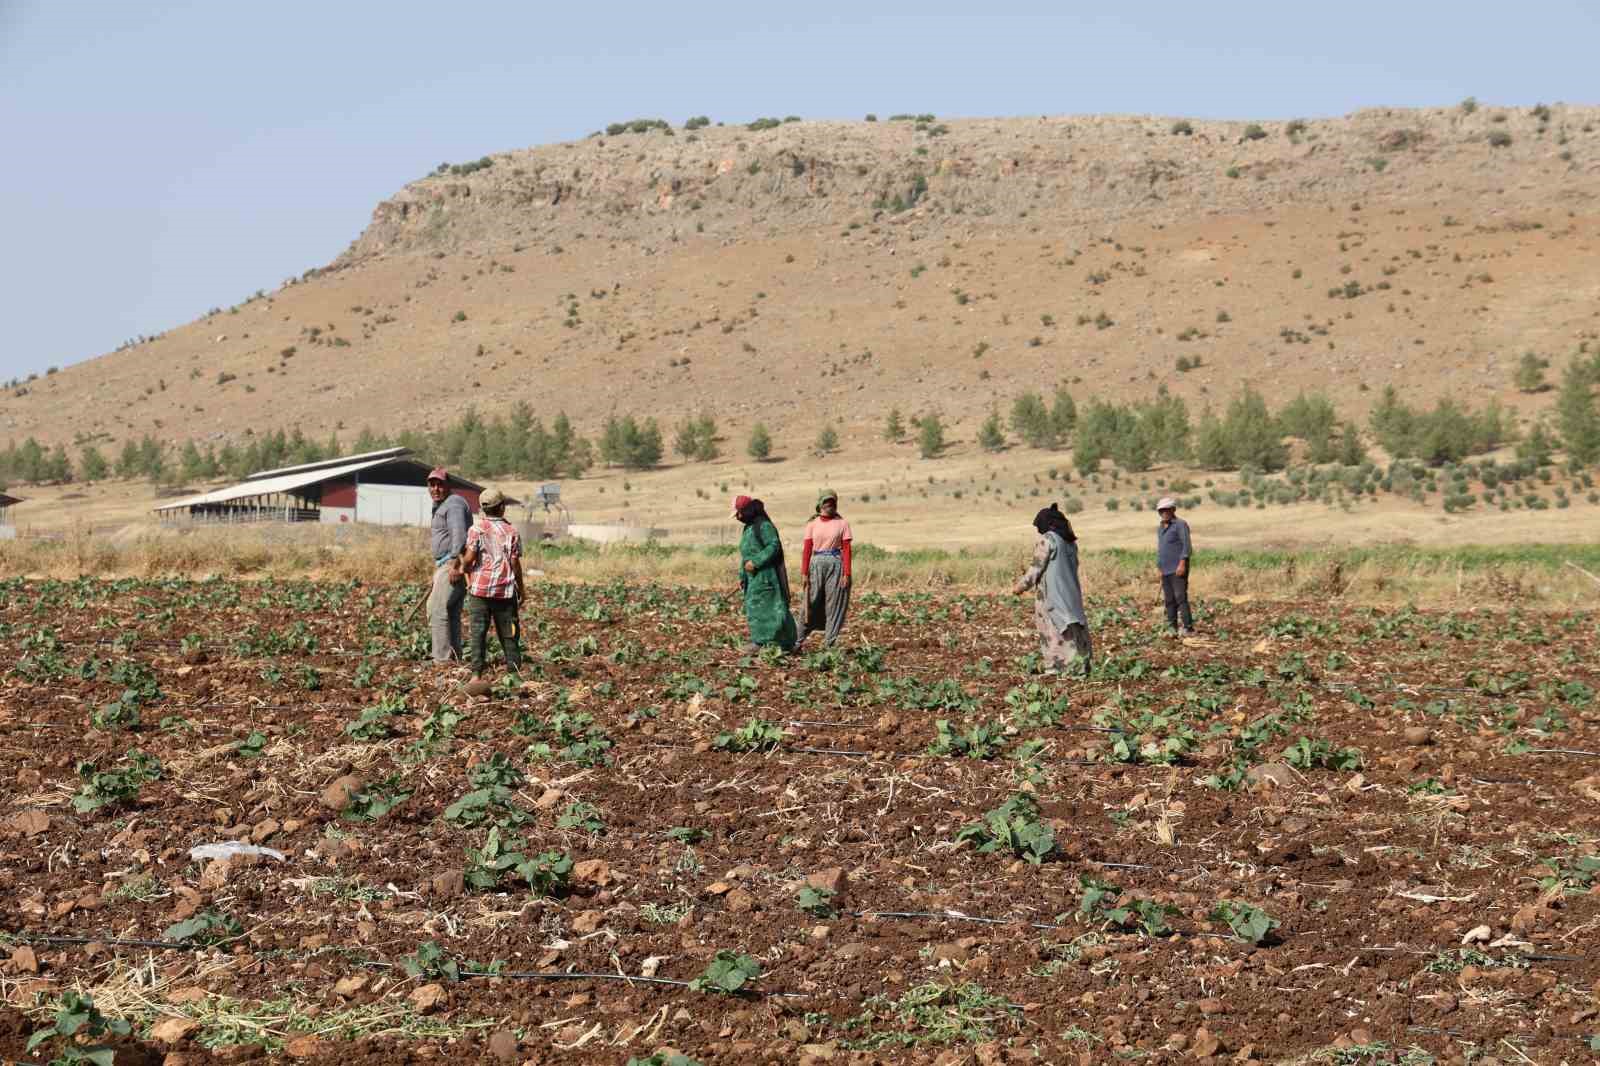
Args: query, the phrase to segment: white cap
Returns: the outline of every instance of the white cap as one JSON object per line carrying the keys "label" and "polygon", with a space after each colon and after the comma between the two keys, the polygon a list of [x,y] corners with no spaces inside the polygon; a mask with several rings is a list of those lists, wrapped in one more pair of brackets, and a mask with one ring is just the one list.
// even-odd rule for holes
{"label": "white cap", "polygon": [[1177,506],[1177,502],[1174,498],[1167,496],[1160,499],[1155,507],[1158,512],[1164,510],[1171,509],[1175,510]]}

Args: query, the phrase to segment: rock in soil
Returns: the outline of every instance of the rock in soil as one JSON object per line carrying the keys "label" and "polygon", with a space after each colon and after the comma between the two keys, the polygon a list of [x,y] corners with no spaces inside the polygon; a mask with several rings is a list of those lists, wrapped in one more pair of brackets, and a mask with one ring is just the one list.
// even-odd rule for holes
{"label": "rock in soil", "polygon": [[1277,787],[1284,788],[1294,787],[1296,781],[1293,771],[1287,765],[1279,763],[1253,765],[1247,772],[1247,777],[1253,790]]}
{"label": "rock in soil", "polygon": [[517,1037],[512,1031],[502,1029],[492,1034],[487,1043],[487,1050],[494,1059],[502,1063],[513,1063],[517,1061],[519,1047]]}
{"label": "rock in soil", "polygon": [[344,775],[330,783],[321,791],[320,800],[324,807],[335,812],[343,811],[348,805],[353,795],[365,787],[364,779],[356,775]]}
{"label": "rock in soil", "polygon": [[438,1009],[445,1004],[448,999],[448,992],[443,986],[437,983],[430,983],[416,989],[409,995],[409,1000],[413,1007],[421,1014],[426,1014]]}
{"label": "rock in soil", "polygon": [[843,894],[845,887],[845,878],[843,869],[838,866],[812,872],[806,877],[805,884],[810,887],[834,893],[836,897]]}

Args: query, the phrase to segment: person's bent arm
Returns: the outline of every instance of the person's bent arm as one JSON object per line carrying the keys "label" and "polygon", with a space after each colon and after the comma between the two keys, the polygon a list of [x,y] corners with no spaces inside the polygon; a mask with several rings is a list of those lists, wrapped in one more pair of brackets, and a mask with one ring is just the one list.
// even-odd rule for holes
{"label": "person's bent arm", "polygon": [[1020,594],[1034,587],[1041,578],[1049,562],[1052,549],[1046,538],[1041,537],[1036,545],[1031,566],[1015,584],[1012,590],[1014,594]]}
{"label": "person's bent arm", "polygon": [[769,521],[763,524],[764,529],[758,527],[758,535],[765,539],[765,534],[770,530],[770,540],[760,544],[755,550],[748,561],[751,566],[751,572],[769,564],[780,549],[780,542],[775,529]]}

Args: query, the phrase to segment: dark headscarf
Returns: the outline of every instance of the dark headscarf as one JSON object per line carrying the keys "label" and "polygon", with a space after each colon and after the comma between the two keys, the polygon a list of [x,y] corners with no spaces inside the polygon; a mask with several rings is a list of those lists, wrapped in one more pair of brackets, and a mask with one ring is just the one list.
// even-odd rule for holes
{"label": "dark headscarf", "polygon": [[1069,521],[1059,509],[1058,504],[1052,503],[1049,507],[1038,511],[1033,523],[1036,530],[1042,535],[1055,532],[1067,543],[1073,543],[1077,539]]}
{"label": "dark headscarf", "polygon": [[736,509],[735,516],[741,524],[748,526],[764,519],[770,520],[764,508],[763,502],[759,499],[748,499]]}

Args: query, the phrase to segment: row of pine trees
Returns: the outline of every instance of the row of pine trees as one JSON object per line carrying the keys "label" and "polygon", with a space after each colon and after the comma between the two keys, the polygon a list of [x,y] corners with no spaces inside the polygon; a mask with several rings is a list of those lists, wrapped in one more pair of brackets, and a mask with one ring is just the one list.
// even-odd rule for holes
{"label": "row of pine trees", "polygon": [[[1193,420],[1185,401],[1162,386],[1150,400],[1128,404],[1092,399],[1080,407],[1064,387],[1048,398],[1029,390],[1014,399],[1007,419],[994,409],[980,425],[975,441],[986,451],[999,452],[1019,444],[1038,450],[1071,450],[1075,467],[1087,475],[1108,461],[1124,471],[1141,472],[1158,463],[1187,463],[1202,469],[1276,471],[1289,464],[1291,437],[1303,443],[1305,461],[1355,466],[1366,459],[1369,438],[1392,457],[1440,464],[1495,450],[1518,439],[1512,414],[1493,400],[1477,410],[1444,398],[1429,409],[1413,408],[1388,386],[1370,412],[1365,427],[1340,415],[1327,395],[1305,392],[1275,412],[1258,391],[1245,386],[1220,413],[1209,409]],[[80,441],[75,458],[64,445],[47,448],[31,437],[0,450],[0,483],[94,482],[114,476],[174,484],[244,476],[260,471],[401,445],[470,477],[512,477],[530,480],[580,477],[596,464],[646,470],[666,460],[666,438],[656,417],[608,417],[596,442],[579,435],[564,412],[547,426],[524,401],[502,415],[484,417],[472,409],[439,430],[416,429],[389,436],[365,430],[347,446],[335,433],[322,441],[283,429],[215,445],[189,441],[176,448],[147,435],[107,454],[93,441]],[[1550,421],[1539,419],[1529,434],[1543,453],[1560,447],[1578,467],[1600,463],[1600,417],[1594,392],[1600,384],[1600,355],[1579,351],[1564,372]],[[722,456],[726,440],[711,414],[684,417],[673,432],[672,451],[684,462],[707,462]],[[945,422],[934,412],[907,420],[897,408],[887,415],[882,436],[892,444],[911,440],[924,458],[937,458],[947,447]],[[764,423],[750,427],[742,452],[758,462],[774,457],[775,441]],[[827,423],[805,447],[824,456],[840,447],[837,427]]]}

